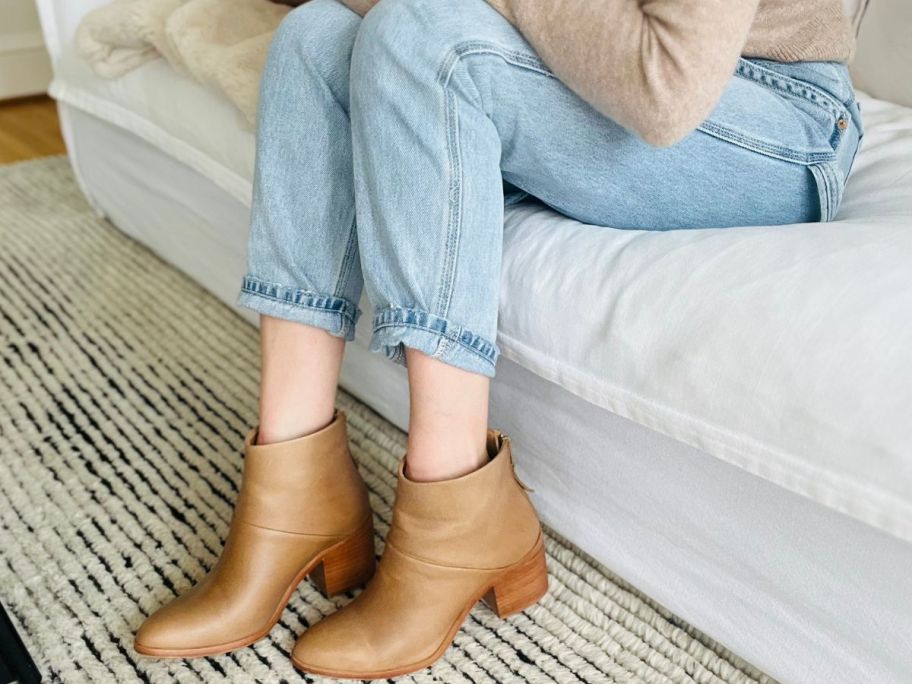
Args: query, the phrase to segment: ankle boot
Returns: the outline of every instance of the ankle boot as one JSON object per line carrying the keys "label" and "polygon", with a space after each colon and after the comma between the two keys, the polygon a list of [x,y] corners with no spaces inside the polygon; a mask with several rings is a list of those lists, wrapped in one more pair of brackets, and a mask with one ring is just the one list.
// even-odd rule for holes
{"label": "ankle boot", "polygon": [[267,634],[278,620],[293,591],[307,574],[326,595],[341,593],[370,579],[375,567],[372,514],[364,484],[350,456],[344,414],[338,411],[331,425],[317,432],[295,440],[268,445],[256,445],[256,429],[246,438],[243,479],[232,523],[221,557],[210,573],[196,586],[149,617],[137,633],[133,647],[141,654],[162,657],[188,657],[214,655],[247,646]]}
{"label": "ankle boot", "polygon": [[393,521],[376,575],[365,590],[351,603],[311,628],[300,638],[292,654],[293,664],[306,672],[340,678],[375,679],[394,677],[427,667],[442,656],[473,606],[482,598],[501,617],[521,611],[538,601],[548,589],[541,525],[523,487],[515,477],[508,439],[492,430],[488,438],[489,460],[482,468],[458,479],[420,484],[408,479],[400,466]]}

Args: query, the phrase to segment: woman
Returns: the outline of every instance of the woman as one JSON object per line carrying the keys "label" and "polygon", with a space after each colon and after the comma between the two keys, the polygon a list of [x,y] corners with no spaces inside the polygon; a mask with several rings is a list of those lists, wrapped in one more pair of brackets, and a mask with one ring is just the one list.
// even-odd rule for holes
{"label": "woman", "polygon": [[[569,216],[591,224],[633,229],[678,229],[829,221],[834,215],[860,139],[861,123],[845,65],[854,43],[839,0],[648,0],[379,0],[312,0],[287,16],[274,40],[262,84],[249,266],[239,303],[262,314],[262,380],[259,427],[247,437],[244,482],[221,561],[202,583],[152,616],[136,635],[136,649],[145,654],[179,657],[220,653],[252,643],[272,627],[299,581],[308,574],[330,595],[371,581],[359,598],[304,633],[292,653],[295,665],[309,672],[362,679],[385,678],[425,667],[441,656],[471,607],[483,596],[501,616],[529,607],[548,589],[540,526],[523,486],[514,477],[508,439],[487,427],[489,377],[494,375],[503,210],[506,203],[530,194]],[[352,339],[364,285],[374,310],[372,348],[408,366],[411,406],[409,441],[385,552],[374,575],[373,529],[366,490],[349,456],[343,416],[333,406],[345,342]]]}

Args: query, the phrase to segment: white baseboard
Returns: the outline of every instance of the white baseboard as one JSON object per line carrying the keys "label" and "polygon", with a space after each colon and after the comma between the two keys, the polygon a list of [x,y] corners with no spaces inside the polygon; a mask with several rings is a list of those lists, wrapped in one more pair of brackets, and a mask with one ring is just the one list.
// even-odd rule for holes
{"label": "white baseboard", "polygon": [[50,61],[43,40],[42,33],[38,30],[0,35],[0,99],[26,96],[46,92],[52,76]]}

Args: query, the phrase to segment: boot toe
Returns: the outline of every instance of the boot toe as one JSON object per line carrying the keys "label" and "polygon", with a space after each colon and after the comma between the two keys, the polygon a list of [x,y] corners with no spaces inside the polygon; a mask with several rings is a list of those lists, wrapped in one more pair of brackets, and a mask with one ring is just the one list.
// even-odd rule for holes
{"label": "boot toe", "polygon": [[183,657],[195,655],[204,655],[206,651],[222,648],[225,635],[215,626],[220,623],[201,610],[185,610],[181,598],[153,613],[141,626],[134,638],[134,650],[141,654],[162,657]]}
{"label": "boot toe", "polygon": [[336,677],[360,679],[373,679],[388,667],[383,649],[374,642],[376,636],[369,633],[361,620],[351,619],[351,615],[342,611],[327,618],[305,632],[298,640],[292,652],[293,664],[299,669],[310,673]]}
{"label": "boot toe", "polygon": [[180,626],[180,622],[166,606],[152,614],[141,626],[134,637],[134,649],[139,653],[155,655],[162,651],[176,651],[187,647],[187,641]]}

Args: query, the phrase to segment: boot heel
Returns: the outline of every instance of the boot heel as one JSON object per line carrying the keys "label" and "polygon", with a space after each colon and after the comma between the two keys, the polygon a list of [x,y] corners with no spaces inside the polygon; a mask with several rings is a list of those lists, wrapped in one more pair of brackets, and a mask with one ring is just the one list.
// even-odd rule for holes
{"label": "boot heel", "polygon": [[494,585],[485,596],[483,600],[499,617],[503,618],[522,611],[538,602],[548,591],[548,579],[545,552],[542,539],[540,538],[535,548],[519,563],[508,570]]}
{"label": "boot heel", "polygon": [[326,553],[321,562],[311,573],[310,577],[324,595],[328,597],[345,592],[368,582],[374,574],[376,563],[375,557],[373,520],[371,515],[353,534]]}

